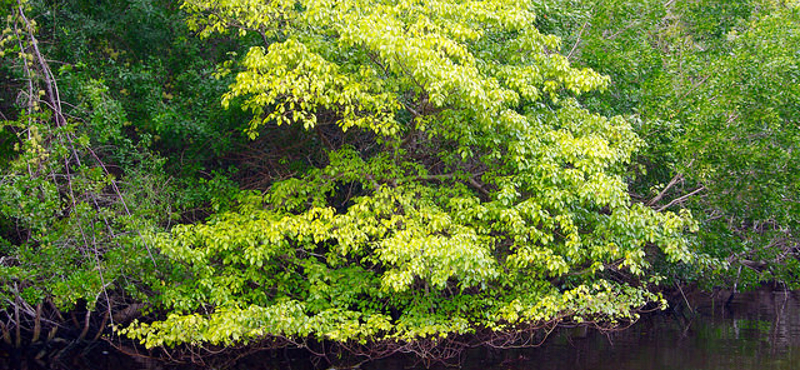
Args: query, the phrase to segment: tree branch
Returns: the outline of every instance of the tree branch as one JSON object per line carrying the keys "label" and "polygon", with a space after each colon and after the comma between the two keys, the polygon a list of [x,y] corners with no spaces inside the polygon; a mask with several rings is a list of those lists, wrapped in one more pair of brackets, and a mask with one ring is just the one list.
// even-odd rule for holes
{"label": "tree branch", "polygon": [[567,57],[568,61],[572,57],[578,46],[582,40],[581,38],[584,31],[589,21],[588,19],[587,19],[582,26],[579,32],[575,43],[568,54]]}
{"label": "tree branch", "polygon": [[678,182],[678,181],[683,179],[683,175],[681,174],[676,174],[671,180],[659,194],[655,197],[649,201],[648,201],[646,205],[648,206],[652,206],[653,205],[657,202],[661,200],[668,190]]}
{"label": "tree branch", "polygon": [[706,189],[703,184],[700,187],[693,191],[685,195],[675,199],[666,205],[658,209],[657,212],[660,212],[668,208],[673,205],[683,201],[696,194]]}
{"label": "tree branch", "polygon": [[[447,180],[460,179],[456,174],[441,174],[439,175],[427,175],[418,177],[419,180],[428,181],[438,181],[443,182]],[[478,182],[475,178],[482,175],[482,173],[471,175],[468,179],[467,178],[468,183],[477,190],[489,198],[491,194],[483,185]]]}

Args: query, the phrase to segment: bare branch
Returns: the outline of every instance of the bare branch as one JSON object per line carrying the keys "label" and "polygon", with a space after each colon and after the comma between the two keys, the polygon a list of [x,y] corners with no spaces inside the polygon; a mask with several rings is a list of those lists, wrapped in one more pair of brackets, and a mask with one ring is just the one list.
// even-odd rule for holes
{"label": "bare branch", "polygon": [[577,49],[578,46],[582,40],[581,38],[584,31],[589,21],[588,19],[587,19],[582,26],[579,32],[575,43],[568,54],[567,57],[568,60],[571,59]]}
{"label": "bare branch", "polygon": [[646,203],[647,206],[651,206],[661,200],[668,190],[678,182],[678,181],[683,179],[683,175],[681,174],[676,174],[671,180],[659,194],[655,197]]}
{"label": "bare branch", "polygon": [[675,204],[682,202],[692,196],[706,189],[705,186],[701,185],[700,187],[693,191],[685,195],[675,199],[666,205],[658,209],[657,212],[660,212],[670,207]]}

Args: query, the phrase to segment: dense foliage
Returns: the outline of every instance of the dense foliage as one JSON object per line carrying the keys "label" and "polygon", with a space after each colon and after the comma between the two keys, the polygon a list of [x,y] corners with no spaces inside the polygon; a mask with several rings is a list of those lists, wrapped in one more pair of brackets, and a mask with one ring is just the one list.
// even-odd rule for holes
{"label": "dense foliage", "polygon": [[771,281],[794,286],[797,272],[798,187],[800,16],[797,5],[765,0],[721,4],[708,1],[518,1],[232,0],[22,1],[0,0],[3,28],[0,45],[0,325],[5,344],[18,346],[56,335],[67,313],[84,317],[63,335],[84,341],[91,326],[98,337],[108,325],[149,347],[228,346],[272,340],[279,345],[308,346],[317,341],[387,349],[424,344],[418,355],[450,339],[469,337],[510,346],[519,335],[567,323],[609,327],[635,318],[646,308],[665,307],[660,291],[686,282],[735,288]]}
{"label": "dense foliage", "polygon": [[[648,144],[637,160],[646,171],[632,187],[633,196],[661,209],[689,208],[700,223],[699,237],[703,251],[733,263],[733,273],[702,277],[701,283],[751,285],[774,280],[796,287],[798,233],[798,133],[798,53],[797,35],[799,14],[796,4],[771,1],[717,2],[621,2],[563,2],[575,11],[552,15],[554,20],[546,25],[554,32],[578,38],[571,39],[573,60],[611,76],[613,82],[608,91],[585,99],[585,104],[610,114],[632,115],[638,124],[637,130]],[[700,277],[689,274],[686,278],[694,280]]]}
{"label": "dense foliage", "polygon": [[[227,344],[264,335],[335,340],[412,340],[473,332],[478,329],[504,330],[524,328],[559,319],[606,321],[634,317],[636,309],[659,299],[637,282],[618,281],[601,272],[606,268],[626,270],[636,276],[648,268],[646,247],[651,246],[672,262],[696,259],[683,234],[693,221],[670,212],[659,213],[629,200],[623,174],[639,141],[629,124],[621,118],[608,119],[583,110],[571,95],[603,87],[608,80],[590,70],[573,69],[558,51],[558,39],[537,32],[532,9],[514,2],[443,2],[383,4],[369,1],[348,3],[313,2],[250,8],[241,3],[187,2],[185,7],[196,12],[190,22],[204,36],[233,24],[242,32],[258,32],[268,45],[253,46],[234,68],[239,71],[222,105],[239,98],[254,115],[247,131],[255,138],[264,125],[298,124],[311,131],[329,125],[339,129],[319,134],[330,143],[326,164],[273,184],[262,200],[257,197],[234,212],[218,214],[207,223],[176,227],[169,236],[158,236],[157,248],[184,268],[186,278],[164,291],[171,314],[163,321],[135,326],[125,332],[151,345],[206,342]],[[199,314],[210,304],[214,313]]]}

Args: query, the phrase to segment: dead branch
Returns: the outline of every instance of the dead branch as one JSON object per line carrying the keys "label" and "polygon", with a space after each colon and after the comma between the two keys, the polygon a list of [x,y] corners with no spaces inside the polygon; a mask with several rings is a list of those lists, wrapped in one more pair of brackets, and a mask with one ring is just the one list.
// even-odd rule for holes
{"label": "dead branch", "polygon": [[689,193],[673,200],[671,202],[664,206],[658,209],[657,212],[661,212],[675,204],[682,202],[687,199],[696,194],[706,189],[705,186],[701,185],[700,187]]}

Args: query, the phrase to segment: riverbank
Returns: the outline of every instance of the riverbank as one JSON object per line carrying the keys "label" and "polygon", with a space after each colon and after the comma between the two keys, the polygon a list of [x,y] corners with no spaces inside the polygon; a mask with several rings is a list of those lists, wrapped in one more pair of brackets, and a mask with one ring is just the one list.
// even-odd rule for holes
{"label": "riverbank", "polygon": [[[789,369],[800,360],[800,292],[764,288],[751,292],[737,293],[728,301],[729,292],[705,293],[698,291],[684,292],[687,299],[672,300],[670,309],[645,315],[635,325],[623,330],[603,331],[562,328],[554,331],[541,346],[536,348],[499,350],[486,347],[466,349],[456,360],[464,369],[499,370],[536,368],[541,370],[572,369],[582,370],[667,369]],[[3,347],[0,369],[24,368],[31,369],[110,369],[120,370],[147,369],[165,369],[184,370],[205,368],[198,364],[170,364],[148,358],[142,355],[134,356],[119,350],[136,351],[130,347],[115,347],[103,340],[82,346],[75,345],[63,351],[60,357],[36,356],[34,349],[16,354]],[[206,359],[206,368],[228,365],[232,369],[286,369],[301,370],[326,369],[332,366],[326,359],[311,356],[304,350],[274,350],[259,352],[245,356],[243,351],[236,355],[231,352],[213,359]],[[386,370],[416,368],[425,368],[426,364],[413,356],[400,354],[375,361],[345,363],[336,358],[329,359],[336,368],[358,365],[362,369]],[[444,368],[443,364],[427,364],[434,368]]]}

